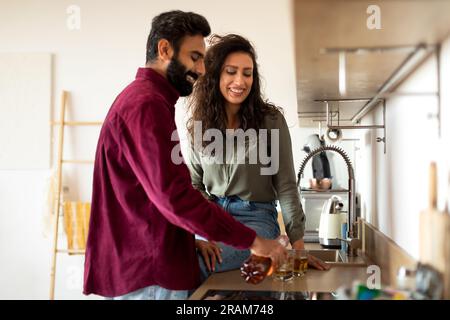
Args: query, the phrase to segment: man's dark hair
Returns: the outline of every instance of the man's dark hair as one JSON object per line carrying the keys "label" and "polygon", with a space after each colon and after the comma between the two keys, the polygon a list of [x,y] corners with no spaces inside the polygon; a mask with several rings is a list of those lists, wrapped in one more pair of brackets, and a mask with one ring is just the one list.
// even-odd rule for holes
{"label": "man's dark hair", "polygon": [[174,49],[175,57],[178,53],[182,39],[186,36],[190,36],[201,35],[205,37],[209,35],[211,31],[208,21],[201,15],[191,12],[185,12],[178,10],[165,12],[157,16],[152,21],[152,27],[147,41],[146,62],[154,61],[158,55],[158,42],[162,39],[166,39]]}

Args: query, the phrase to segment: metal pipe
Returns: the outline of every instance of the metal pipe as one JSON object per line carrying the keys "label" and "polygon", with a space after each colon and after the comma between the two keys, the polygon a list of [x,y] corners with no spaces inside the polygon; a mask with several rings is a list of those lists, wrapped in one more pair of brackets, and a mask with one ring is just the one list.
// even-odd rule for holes
{"label": "metal pipe", "polygon": [[[381,100],[384,98],[399,97],[408,96],[406,97],[413,96],[438,96],[440,92],[388,92],[390,93],[385,93],[381,95],[379,99]],[[363,102],[372,100],[372,98],[332,98],[328,99],[316,99],[312,101],[317,102],[323,102],[327,101],[332,102]]]}
{"label": "metal pipe", "polygon": [[382,125],[358,125],[352,126],[343,125],[339,126],[328,126],[329,129],[382,129],[386,126]]}
{"label": "metal pipe", "polygon": [[352,122],[356,123],[374,107],[379,103],[379,99],[383,94],[391,89],[394,85],[398,83],[406,77],[417,65],[423,58],[427,52],[427,46],[424,44],[419,44],[416,48],[416,50],[410,54],[394,72],[389,78],[381,87],[376,95],[360,109],[356,115],[352,118]]}
{"label": "metal pipe", "polygon": [[337,98],[335,99],[316,99],[312,101],[317,102],[353,102],[357,102],[368,101],[372,99],[373,98]]}
{"label": "metal pipe", "polygon": [[326,123],[328,127],[329,125],[329,106],[328,101],[325,101],[326,107]]}
{"label": "metal pipe", "polygon": [[340,51],[339,54],[339,92],[341,96],[345,96],[347,92],[346,85],[346,62],[345,51]]}
{"label": "metal pipe", "polygon": [[417,46],[408,45],[406,46],[394,46],[372,47],[357,47],[335,48],[323,48],[318,51],[322,54],[334,54],[342,52],[356,54],[380,53],[385,52],[408,53],[416,49]]}
{"label": "metal pipe", "polygon": [[348,202],[348,213],[349,211],[348,218],[348,238],[354,238],[358,236],[355,234],[354,225],[355,221],[356,223],[356,207],[355,186],[355,182],[354,178],[350,177],[349,180],[348,196],[349,194]]}

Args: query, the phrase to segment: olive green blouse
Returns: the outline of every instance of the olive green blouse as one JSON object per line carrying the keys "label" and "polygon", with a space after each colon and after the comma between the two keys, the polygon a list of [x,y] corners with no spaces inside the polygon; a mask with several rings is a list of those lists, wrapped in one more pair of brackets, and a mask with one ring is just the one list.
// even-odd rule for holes
{"label": "olive green blouse", "polygon": [[[237,196],[244,200],[250,201],[267,202],[279,200],[286,231],[291,243],[303,238],[305,223],[305,216],[301,205],[299,193],[296,184],[296,179],[293,160],[291,141],[289,130],[283,115],[279,111],[274,115],[266,115],[264,121],[263,128],[267,130],[267,140],[262,136],[252,135],[257,138],[247,137],[244,144],[234,143],[233,148],[227,147],[227,141],[239,141],[235,135],[227,135],[223,142],[223,154],[216,152],[211,157],[210,152],[204,153],[209,146],[204,149],[191,147],[187,162],[190,170],[193,186],[201,192],[207,199],[212,199],[212,195],[219,197]],[[239,145],[245,145],[245,161],[238,155]],[[258,154],[257,160],[249,154]],[[229,156],[226,150],[232,150]],[[264,157],[259,157],[262,151]],[[271,162],[267,161],[271,156]],[[262,172],[266,169],[270,172]]]}

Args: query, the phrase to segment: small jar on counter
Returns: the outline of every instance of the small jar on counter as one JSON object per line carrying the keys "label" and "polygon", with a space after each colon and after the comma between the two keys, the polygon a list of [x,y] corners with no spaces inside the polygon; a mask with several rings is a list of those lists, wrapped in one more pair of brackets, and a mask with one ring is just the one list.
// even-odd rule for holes
{"label": "small jar on counter", "polygon": [[415,291],[416,287],[416,270],[408,268],[401,266],[403,267],[400,267],[397,273],[397,289],[401,290],[410,291]]}

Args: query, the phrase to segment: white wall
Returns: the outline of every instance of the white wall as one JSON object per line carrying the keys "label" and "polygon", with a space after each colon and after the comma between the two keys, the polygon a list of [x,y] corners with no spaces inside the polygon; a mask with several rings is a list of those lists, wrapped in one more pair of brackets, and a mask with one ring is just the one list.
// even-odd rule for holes
{"label": "white wall", "polygon": [[[137,68],[145,64],[145,46],[152,18],[158,13],[171,9],[180,9],[204,14],[210,22],[213,32],[220,33],[236,32],[248,37],[255,44],[259,57],[264,88],[268,98],[285,109],[286,117],[290,126],[297,125],[293,37],[290,15],[290,1],[250,0],[211,1],[205,0],[186,1],[180,0],[157,1],[55,0],[38,1],[34,0],[11,1],[0,0],[0,52],[49,52],[53,54],[53,119],[58,119],[60,91],[64,89],[70,92],[68,120],[102,120],[114,99],[124,86],[134,79]],[[53,171],[49,169],[30,171],[0,171],[0,299],[47,299],[49,286],[51,240],[48,224],[47,197],[48,179]],[[81,288],[83,261],[81,257],[59,256],[57,274],[56,299],[83,299]],[[69,128],[66,135],[65,158],[93,159],[99,128]],[[90,201],[92,166],[79,166],[67,165],[64,175],[64,185],[70,186],[69,199]],[[81,10],[81,30],[69,30],[66,23],[69,16],[66,11],[70,5],[78,5]],[[183,124],[183,109],[177,108],[177,124]]]}
{"label": "white wall", "polygon": [[[363,208],[363,216],[402,247],[414,258],[419,259],[419,212],[428,207],[429,184],[428,179],[429,165],[431,161],[437,161],[439,174],[439,208],[442,210],[448,197],[448,180],[450,159],[449,152],[450,102],[448,89],[450,84],[450,38],[444,44],[441,56],[442,92],[442,137],[438,138],[438,122],[435,116],[437,112],[437,97],[431,95],[402,97],[398,96],[387,100],[386,114],[387,142],[387,153],[383,153],[382,144],[376,143],[373,132],[368,131],[363,134],[364,141],[362,155],[364,167],[361,173],[366,179],[361,178],[361,188]],[[432,56],[422,65],[398,88],[396,92],[416,93],[437,92],[436,57]],[[363,119],[363,123],[382,122],[382,108],[378,107]]]}
{"label": "white wall", "polygon": [[440,208],[446,207],[444,203],[446,201],[448,206],[450,206],[450,130],[450,89],[449,91],[450,83],[450,37],[448,37],[446,41],[442,44],[441,51],[441,86],[440,84],[441,92],[441,130],[442,138],[440,142],[442,149],[438,154],[437,158],[439,158],[440,164],[440,178],[438,182],[439,184],[439,197],[440,195],[439,204]]}

